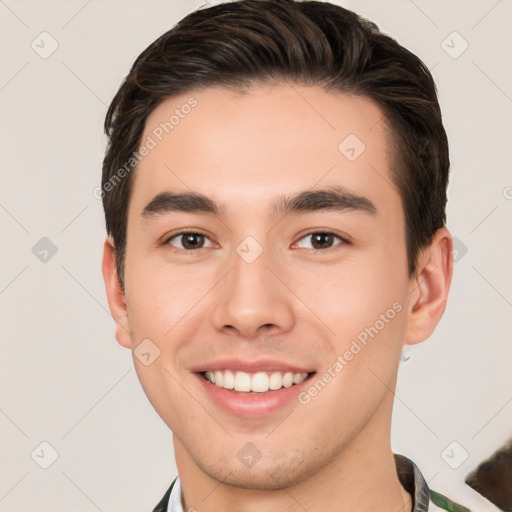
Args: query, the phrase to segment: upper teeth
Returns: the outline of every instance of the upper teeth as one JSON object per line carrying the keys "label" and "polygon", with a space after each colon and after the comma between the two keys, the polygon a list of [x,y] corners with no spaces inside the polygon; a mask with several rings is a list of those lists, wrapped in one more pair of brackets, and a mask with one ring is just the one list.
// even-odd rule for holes
{"label": "upper teeth", "polygon": [[205,372],[206,379],[217,386],[230,390],[234,390],[242,392],[266,392],[270,390],[277,390],[283,387],[288,387],[301,382],[307,377],[308,373],[276,372],[269,373],[263,372],[258,372],[252,374],[240,371],[225,370],[212,372],[210,371]]}

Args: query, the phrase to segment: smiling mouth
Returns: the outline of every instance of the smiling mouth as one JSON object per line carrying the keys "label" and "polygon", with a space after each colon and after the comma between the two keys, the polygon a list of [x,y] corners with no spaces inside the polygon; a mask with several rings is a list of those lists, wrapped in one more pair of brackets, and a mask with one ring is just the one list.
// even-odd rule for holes
{"label": "smiling mouth", "polygon": [[293,386],[299,384],[317,372],[304,373],[282,372],[278,371],[270,372],[261,372],[251,373],[240,371],[228,370],[222,370],[201,372],[201,376],[210,383],[218,387],[238,393],[249,394],[261,394],[271,391],[275,391]]}

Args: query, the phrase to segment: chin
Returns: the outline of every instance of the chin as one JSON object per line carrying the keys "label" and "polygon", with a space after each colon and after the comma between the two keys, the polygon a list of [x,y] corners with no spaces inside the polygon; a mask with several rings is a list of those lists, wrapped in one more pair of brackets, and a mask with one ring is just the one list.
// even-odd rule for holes
{"label": "chin", "polygon": [[251,467],[243,467],[243,464],[236,457],[234,461],[225,461],[222,463],[212,461],[209,465],[198,464],[202,469],[206,473],[212,478],[229,486],[246,489],[259,490],[277,490],[292,487],[309,478],[316,469],[310,465],[308,465],[302,460],[295,463],[290,460],[285,460],[276,458],[276,460],[265,460],[264,456]]}

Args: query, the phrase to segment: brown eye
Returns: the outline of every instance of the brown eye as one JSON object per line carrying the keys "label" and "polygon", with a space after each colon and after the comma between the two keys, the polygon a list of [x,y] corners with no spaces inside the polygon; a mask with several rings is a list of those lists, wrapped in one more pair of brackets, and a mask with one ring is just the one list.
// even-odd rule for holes
{"label": "brown eye", "polygon": [[169,238],[168,243],[174,247],[181,249],[190,250],[199,249],[205,247],[205,242],[209,239],[204,235],[200,233],[184,232],[185,233],[180,233]]}
{"label": "brown eye", "polygon": [[[315,232],[309,234],[305,236],[300,240],[298,244],[300,247],[314,249],[319,250],[332,248],[336,239],[341,242],[345,242],[345,240],[339,236],[332,233],[326,232]],[[310,241],[308,245],[308,238]]]}

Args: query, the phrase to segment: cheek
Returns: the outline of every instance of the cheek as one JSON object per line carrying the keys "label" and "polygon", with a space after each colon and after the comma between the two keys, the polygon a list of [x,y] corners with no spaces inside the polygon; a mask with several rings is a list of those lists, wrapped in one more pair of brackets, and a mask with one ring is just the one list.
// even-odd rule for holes
{"label": "cheek", "polygon": [[[304,272],[293,280],[297,283],[295,290],[318,320],[322,321],[331,331],[333,344],[339,349],[343,348],[347,340],[355,338],[364,329],[376,323],[381,327],[380,317],[385,314],[386,326],[397,323],[394,319],[401,310],[405,309],[404,305],[408,284],[405,269],[405,261],[398,265],[390,259],[375,257],[374,262],[367,258],[363,261],[349,261],[341,265],[315,269],[315,272]],[[291,273],[288,279],[292,280]]]}
{"label": "cheek", "polygon": [[359,429],[371,416],[393,387],[400,355],[405,324],[405,310],[398,300],[381,308],[380,301],[368,305],[368,309],[360,308],[355,304],[348,304],[347,310],[340,310],[337,316],[331,320],[336,334],[331,338],[333,351],[325,358],[323,368],[315,377],[310,386],[300,398],[302,404],[310,404],[315,410],[315,422],[336,425],[341,437]]}
{"label": "cheek", "polygon": [[[303,296],[308,297],[308,305],[330,329],[331,350],[324,359],[325,380],[331,382],[329,390],[316,402],[326,414],[345,415],[348,407],[363,415],[380,401],[387,391],[387,386],[392,387],[402,346],[406,323],[406,303],[407,291],[406,262],[376,257],[373,263],[368,259],[362,264],[354,262],[336,271],[333,267],[317,280],[304,281]],[[331,410],[329,404],[344,403],[344,411]],[[314,395],[323,386],[319,382],[317,390],[311,390]],[[323,282],[323,287],[313,286],[314,282]]]}
{"label": "cheek", "polygon": [[194,271],[192,267],[163,265],[153,260],[142,258],[133,258],[129,263],[127,260],[125,284],[128,314],[132,330],[143,336],[149,337],[153,336],[162,339],[171,333],[175,326],[184,321],[188,312],[193,310],[207,290],[209,281],[206,270]]}

